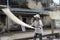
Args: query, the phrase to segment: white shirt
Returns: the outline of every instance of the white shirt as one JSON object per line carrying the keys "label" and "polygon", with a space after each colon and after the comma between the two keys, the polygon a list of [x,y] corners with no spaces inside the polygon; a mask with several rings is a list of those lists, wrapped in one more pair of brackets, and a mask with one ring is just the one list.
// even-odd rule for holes
{"label": "white shirt", "polygon": [[[43,33],[43,25],[41,20],[35,20],[32,25],[35,26],[35,33]],[[39,26],[38,24],[39,21]]]}

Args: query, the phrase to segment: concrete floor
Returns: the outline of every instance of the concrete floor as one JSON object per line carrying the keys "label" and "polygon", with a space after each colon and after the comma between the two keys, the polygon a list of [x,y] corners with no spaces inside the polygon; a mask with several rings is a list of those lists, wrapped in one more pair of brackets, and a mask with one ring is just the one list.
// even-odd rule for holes
{"label": "concrete floor", "polygon": [[[43,38],[43,40],[52,40],[47,38]],[[59,40],[60,40],[60,39],[56,38],[58,39],[53,39],[53,40]],[[30,39],[28,40],[32,40],[34,39]],[[39,40],[38,37],[37,40]]]}
{"label": "concrete floor", "polygon": [[[14,39],[10,39],[9,37],[2,37],[0,40],[12,40]],[[50,39],[44,38],[42,39],[44,40],[48,40]],[[52,39],[55,40],[60,40],[60,39]],[[34,39],[30,39],[28,40],[32,40]],[[38,37],[37,40],[39,40]]]}
{"label": "concrete floor", "polygon": [[[9,35],[6,34],[3,36],[0,37],[0,40],[13,40],[13,39],[20,39],[21,38],[31,37],[34,36],[34,32],[23,32],[22,34],[21,32],[15,32],[13,33],[13,32],[12,33],[9,33]],[[44,30],[43,36],[44,34],[50,34],[51,33],[51,30]],[[60,31],[57,30],[54,31],[54,33],[60,32]],[[48,40],[48,39],[43,39],[43,40]],[[29,40],[33,40],[33,39],[29,39]],[[60,39],[57,39],[57,40],[60,40]],[[54,40],[56,40],[55,38]],[[60,30],[60,29],[59,29]],[[10,35],[11,34],[11,35]],[[5,35],[6,35],[6,36]],[[38,40],[38,39],[37,39]]]}

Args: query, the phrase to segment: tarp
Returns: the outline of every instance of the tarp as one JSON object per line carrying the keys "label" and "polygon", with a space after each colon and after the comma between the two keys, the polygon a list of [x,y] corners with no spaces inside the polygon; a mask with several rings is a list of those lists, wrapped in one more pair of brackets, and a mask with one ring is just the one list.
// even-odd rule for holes
{"label": "tarp", "polygon": [[32,27],[29,25],[23,22],[19,19],[11,12],[9,8],[5,8],[1,10],[5,13],[3,14],[5,14],[13,21],[18,24],[29,28],[33,28],[34,30],[34,27]]}
{"label": "tarp", "polygon": [[36,9],[37,10],[38,9],[43,10],[44,9],[41,3],[42,2],[38,2],[36,3],[35,1],[31,0],[27,0],[28,4],[28,7],[32,9]]}
{"label": "tarp", "polygon": [[58,11],[51,11],[53,12],[49,12],[50,18],[53,19],[60,19],[60,12]]}

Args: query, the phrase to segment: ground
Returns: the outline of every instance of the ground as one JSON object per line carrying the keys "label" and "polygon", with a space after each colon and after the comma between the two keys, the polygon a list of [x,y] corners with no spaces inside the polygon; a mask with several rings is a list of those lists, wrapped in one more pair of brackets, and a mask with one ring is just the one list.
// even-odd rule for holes
{"label": "ground", "polygon": [[[17,39],[30,37],[34,36],[34,32],[32,31],[28,32],[13,32],[6,34],[8,33],[4,33],[2,37],[1,35],[0,38],[2,40],[10,40]],[[51,30],[44,30],[43,35],[46,34],[50,34],[51,32]],[[58,33],[60,31],[56,30],[53,32],[57,33],[56,32]],[[43,40],[49,40],[47,38],[43,38]],[[28,40],[32,40],[34,39],[30,39]],[[56,39],[59,40],[60,40],[60,39]],[[37,38],[37,40],[38,40],[38,39]],[[54,38],[54,40],[55,40],[55,39]]]}

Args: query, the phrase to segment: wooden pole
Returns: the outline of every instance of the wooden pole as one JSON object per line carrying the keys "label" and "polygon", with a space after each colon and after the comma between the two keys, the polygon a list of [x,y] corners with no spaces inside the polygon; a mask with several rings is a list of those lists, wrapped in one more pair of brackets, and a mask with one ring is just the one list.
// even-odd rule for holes
{"label": "wooden pole", "polygon": [[51,29],[53,35],[54,32],[54,20],[51,20]]}
{"label": "wooden pole", "polygon": [[[7,25],[6,23],[7,27],[7,32],[9,29],[9,17],[7,15]],[[9,0],[7,0],[7,8],[9,8]]]}
{"label": "wooden pole", "polygon": [[[53,18],[51,21],[51,29],[53,35],[54,33],[54,32],[55,20]],[[52,35],[52,40],[53,40],[54,37]]]}

